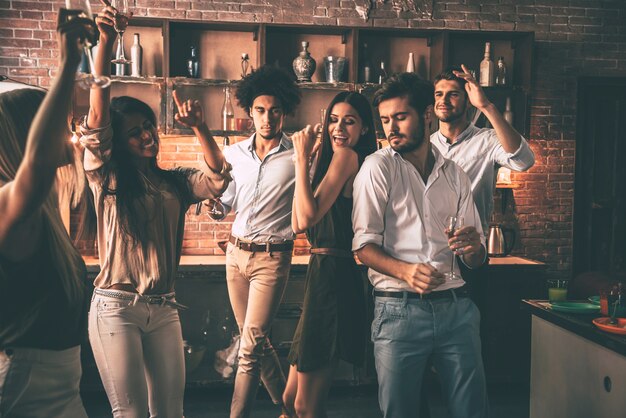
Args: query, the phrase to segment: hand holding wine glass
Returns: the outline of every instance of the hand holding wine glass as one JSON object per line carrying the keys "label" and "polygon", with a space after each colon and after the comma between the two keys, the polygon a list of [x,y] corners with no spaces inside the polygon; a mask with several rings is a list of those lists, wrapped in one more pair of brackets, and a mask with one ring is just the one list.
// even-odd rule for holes
{"label": "hand holding wine glass", "polygon": [[450,271],[444,274],[447,281],[453,281],[462,279],[460,275],[455,272],[456,254],[457,249],[452,247],[457,243],[453,241],[454,234],[463,227],[464,219],[462,216],[447,216],[445,223],[445,232],[448,238],[448,244],[452,250],[452,260],[451,267]]}
{"label": "hand holding wine glass", "polygon": [[[93,41],[90,37],[85,37],[83,40],[83,46],[84,52],[87,57],[89,65],[90,73],[81,77],[80,81],[82,86],[86,88],[92,87],[101,88],[105,88],[109,86],[111,81],[109,77],[96,74],[95,65],[91,53],[91,49]],[[59,26],[65,22],[77,18],[83,18],[93,21],[93,16],[89,0],[65,0],[66,9],[61,11],[59,15]]]}
{"label": "hand holding wine glass", "polygon": [[225,218],[226,215],[224,206],[219,198],[214,199],[210,199],[208,204],[210,211],[209,209],[208,215],[213,219],[219,221]]}

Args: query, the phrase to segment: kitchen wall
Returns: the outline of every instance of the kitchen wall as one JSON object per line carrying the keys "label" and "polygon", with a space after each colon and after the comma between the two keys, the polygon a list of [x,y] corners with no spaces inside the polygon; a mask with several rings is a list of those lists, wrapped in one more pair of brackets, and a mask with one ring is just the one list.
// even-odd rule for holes
{"label": "kitchen wall", "polygon": [[[410,10],[411,1],[355,1],[323,0],[174,1],[136,0],[132,6],[135,15],[210,20],[380,27],[438,28],[480,30],[534,31],[536,36],[534,74],[535,85],[531,95],[531,126],[530,143],[537,156],[536,165],[527,173],[512,175],[516,187],[508,207],[514,214],[504,217],[504,222],[517,225],[521,236],[514,253],[548,263],[553,274],[567,277],[571,274],[577,78],[581,76],[624,76],[626,72],[626,0],[434,0],[433,18]],[[56,11],[63,1],[36,1],[0,0],[0,74],[25,82],[46,85],[55,71],[58,53],[54,36]],[[189,217],[184,252],[191,254],[210,254],[217,251],[214,244],[228,235],[229,224],[214,224],[204,215]],[[165,142],[162,158],[166,161],[176,159],[179,148],[188,146],[188,138],[170,138]],[[363,5],[371,7],[368,21],[362,20]],[[95,11],[99,8],[97,1],[92,1]],[[305,247],[307,241],[300,239],[298,243]]]}

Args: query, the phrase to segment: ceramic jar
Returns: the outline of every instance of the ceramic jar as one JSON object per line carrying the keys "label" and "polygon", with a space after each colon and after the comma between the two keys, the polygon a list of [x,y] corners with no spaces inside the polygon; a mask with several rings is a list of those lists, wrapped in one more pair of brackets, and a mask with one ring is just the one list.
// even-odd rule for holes
{"label": "ceramic jar", "polygon": [[303,40],[302,45],[302,50],[299,54],[293,61],[293,69],[296,76],[298,82],[311,82],[311,77],[315,71],[316,67],[316,62],[310,55],[308,48],[309,42]]}

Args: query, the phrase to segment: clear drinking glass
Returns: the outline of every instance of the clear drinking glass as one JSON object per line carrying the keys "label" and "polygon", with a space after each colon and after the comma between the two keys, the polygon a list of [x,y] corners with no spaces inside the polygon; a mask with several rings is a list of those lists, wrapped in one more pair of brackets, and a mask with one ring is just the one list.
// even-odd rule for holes
{"label": "clear drinking glass", "polygon": [[123,36],[128,24],[130,17],[130,13],[127,0],[112,0],[110,5],[117,10],[114,23],[114,29],[119,33],[118,42],[118,51],[120,51],[120,55],[116,57],[117,58],[111,61],[116,64],[129,64],[133,61],[126,59],[124,51]]}
{"label": "clear drinking glass", "polygon": [[[447,216],[445,224],[445,232],[448,239],[449,239],[453,236],[455,232],[463,227],[464,219],[462,216]],[[451,268],[449,272],[444,273],[444,278],[448,281],[462,280],[461,276],[455,273],[455,269],[456,255],[454,251],[452,253],[452,259]]]}
{"label": "clear drinking glass", "polygon": [[217,199],[211,199],[209,204],[209,208],[208,215],[213,219],[219,221],[225,218],[225,208],[221,202],[219,198]]}
{"label": "clear drinking glass", "polygon": [[[98,88],[105,88],[109,86],[111,82],[109,77],[102,75],[98,76],[95,70],[95,66],[91,52],[92,44],[91,39],[85,39],[83,43],[84,52],[88,60],[90,74],[81,73],[77,80],[80,87],[89,88],[93,87]],[[93,20],[93,16],[90,4],[88,0],[65,0],[66,9],[64,12],[67,20],[77,17],[85,18]]]}

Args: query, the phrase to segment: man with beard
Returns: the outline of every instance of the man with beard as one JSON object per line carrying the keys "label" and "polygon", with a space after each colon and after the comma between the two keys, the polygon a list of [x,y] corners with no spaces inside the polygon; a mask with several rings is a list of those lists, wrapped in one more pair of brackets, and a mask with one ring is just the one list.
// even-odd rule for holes
{"label": "man with beard", "polygon": [[[435,101],[434,112],[439,121],[440,129],[431,135],[430,140],[444,157],[457,163],[469,177],[471,181],[473,194],[481,219],[483,230],[486,231],[493,208],[493,191],[495,184],[497,167],[501,166],[517,171],[526,171],[534,165],[534,155],[527,142],[504,118],[494,104],[490,102],[485,93],[466,67],[462,64],[462,68],[455,68],[444,71],[435,78]],[[478,128],[467,119],[468,102],[484,114],[494,129]]]}
{"label": "man with beard", "polygon": [[[369,278],[374,288],[375,308],[371,333],[379,385],[379,403],[385,418],[412,418],[417,416],[424,370],[430,358],[440,374],[445,398],[454,417],[485,417],[489,413],[480,343],[478,310],[468,296],[463,280],[444,280],[442,272],[449,272],[454,251],[469,268],[480,266],[485,258],[484,238],[478,212],[473,200],[468,177],[454,162],[445,159],[430,143],[430,123],[433,117],[433,85],[414,74],[405,73],[392,76],[376,93],[374,98],[390,147],[382,149],[366,159],[354,182],[353,226],[355,234],[352,247],[361,261],[369,267]],[[464,216],[465,224],[448,238],[445,221],[448,215]]]}
{"label": "man with beard", "polygon": [[221,199],[226,211],[234,210],[235,218],[226,252],[226,277],[230,301],[241,334],[241,338],[230,417],[248,417],[261,379],[275,404],[282,405],[282,396],[285,386],[285,378],[275,351],[267,337],[278,308],[289,276],[295,235],[290,224],[295,183],[294,151],[292,143],[282,130],[285,116],[294,112],[300,101],[299,89],[286,72],[270,66],[264,66],[245,77],[239,85],[236,94],[238,103],[254,121],[255,132],[250,138],[224,149],[224,157],[232,166],[232,181]]}

